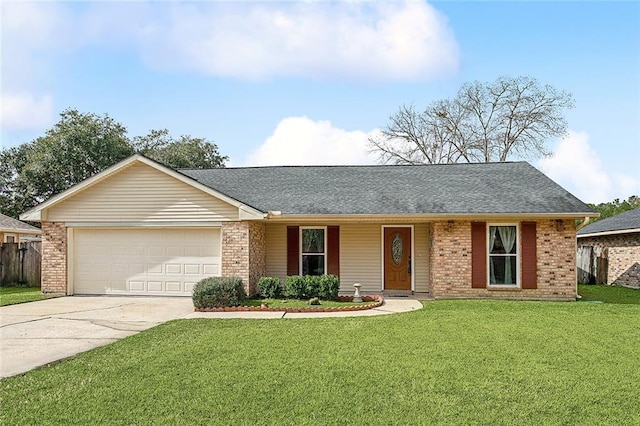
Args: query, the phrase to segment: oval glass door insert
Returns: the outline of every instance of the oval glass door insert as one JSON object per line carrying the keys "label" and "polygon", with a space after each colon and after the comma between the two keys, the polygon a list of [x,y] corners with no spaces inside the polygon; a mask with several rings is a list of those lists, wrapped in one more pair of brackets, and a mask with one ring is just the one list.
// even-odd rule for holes
{"label": "oval glass door insert", "polygon": [[403,238],[398,232],[394,237],[392,241],[391,247],[392,259],[395,264],[400,264],[403,258]]}

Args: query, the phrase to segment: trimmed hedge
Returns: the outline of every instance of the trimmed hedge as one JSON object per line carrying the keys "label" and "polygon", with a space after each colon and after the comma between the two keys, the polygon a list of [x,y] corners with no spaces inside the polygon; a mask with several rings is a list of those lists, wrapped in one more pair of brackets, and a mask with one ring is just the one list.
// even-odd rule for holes
{"label": "trimmed hedge", "polygon": [[283,290],[281,284],[280,279],[275,277],[261,277],[258,282],[258,288],[260,295],[264,298],[270,298],[274,299],[282,297]]}
{"label": "trimmed hedge", "polygon": [[194,286],[192,298],[194,306],[199,309],[208,308],[240,306],[247,297],[244,288],[241,277],[209,277],[200,281]]}
{"label": "trimmed hedge", "polygon": [[339,278],[334,275],[330,275],[312,276],[308,275],[304,276],[296,276],[286,276],[285,285],[285,295],[290,298],[301,299],[307,299],[317,297],[326,300],[332,300],[337,298],[339,290]]}
{"label": "trimmed hedge", "polygon": [[339,278],[335,275],[329,274],[327,275],[323,275],[319,277],[319,297],[326,300],[333,300],[337,298],[339,293],[340,283]]}
{"label": "trimmed hedge", "polygon": [[293,275],[295,276],[287,276],[285,280],[285,295],[290,298],[299,299],[305,299],[307,291],[306,284],[305,280],[303,276]]}

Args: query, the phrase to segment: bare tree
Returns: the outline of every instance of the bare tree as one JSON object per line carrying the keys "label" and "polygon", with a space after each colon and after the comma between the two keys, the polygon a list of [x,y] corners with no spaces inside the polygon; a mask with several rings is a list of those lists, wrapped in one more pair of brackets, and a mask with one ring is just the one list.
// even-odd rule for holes
{"label": "bare tree", "polygon": [[432,103],[419,113],[414,107],[404,105],[390,118],[390,122],[375,136],[369,139],[370,151],[378,153],[381,162],[400,164],[475,162],[504,162],[513,157],[532,159],[550,154],[545,145],[549,138],[565,136],[567,129],[567,123],[564,114],[565,110],[574,107],[572,95],[548,85],[540,85],[537,80],[529,77],[502,77],[491,83],[472,82],[462,86],[455,98],[438,100]]}

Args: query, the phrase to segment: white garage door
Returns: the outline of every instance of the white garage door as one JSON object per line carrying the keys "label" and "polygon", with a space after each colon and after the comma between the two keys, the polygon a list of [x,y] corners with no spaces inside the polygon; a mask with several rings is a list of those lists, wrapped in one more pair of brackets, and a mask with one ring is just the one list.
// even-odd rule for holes
{"label": "white garage door", "polygon": [[221,268],[220,228],[182,229],[81,229],[75,228],[73,234],[73,290],[75,294],[162,295],[190,296],[195,283],[208,276],[220,276]]}

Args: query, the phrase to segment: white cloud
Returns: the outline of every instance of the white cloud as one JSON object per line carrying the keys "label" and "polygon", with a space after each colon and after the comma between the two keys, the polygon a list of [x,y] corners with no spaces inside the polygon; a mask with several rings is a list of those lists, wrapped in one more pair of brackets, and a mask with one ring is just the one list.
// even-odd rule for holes
{"label": "white cloud", "polygon": [[65,13],[63,8],[54,3],[16,2],[2,2],[0,6],[2,9],[0,27],[0,34],[2,38],[2,84],[4,91],[8,86],[12,91],[23,90],[30,90],[34,81],[46,77],[48,71],[47,62],[53,50],[63,47],[70,41],[68,29],[70,25],[69,16]]}
{"label": "white cloud", "polygon": [[3,129],[37,129],[48,125],[52,122],[53,116],[53,101],[51,95],[45,95],[36,97],[29,93],[12,93],[8,94],[2,94],[1,103],[1,125]]}
{"label": "white cloud", "polygon": [[373,164],[376,160],[375,156],[367,152],[367,139],[375,132],[349,131],[334,127],[329,121],[314,121],[306,117],[289,117],[280,121],[273,133],[263,144],[248,156],[244,164],[249,166],[284,165],[326,165]]}
{"label": "white cloud", "polygon": [[568,137],[558,142],[552,157],[540,160],[537,164],[540,169],[559,184],[585,202],[594,203],[608,202],[617,198],[626,200],[629,196],[640,194],[640,181],[632,176],[613,173],[605,168],[596,151],[588,143],[589,136],[587,133],[570,131]]}
{"label": "white cloud", "polygon": [[278,76],[310,77],[322,79],[413,80],[425,79],[449,74],[457,70],[459,57],[457,44],[445,18],[425,2],[324,2],[171,4],[171,15],[154,21],[149,19],[140,33],[145,58],[156,67],[189,69],[212,75],[254,79]]}

